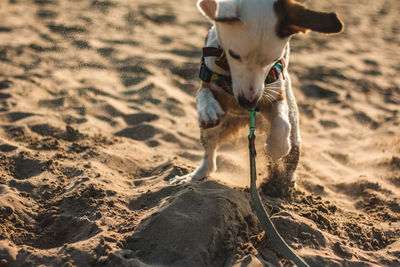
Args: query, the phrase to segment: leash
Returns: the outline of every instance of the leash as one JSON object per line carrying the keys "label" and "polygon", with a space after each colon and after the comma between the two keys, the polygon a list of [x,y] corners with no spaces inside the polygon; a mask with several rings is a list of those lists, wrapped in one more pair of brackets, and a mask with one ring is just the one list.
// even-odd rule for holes
{"label": "leash", "polygon": [[249,141],[250,163],[250,178],[251,176],[250,187],[251,196],[253,203],[253,207],[260,222],[263,227],[268,235],[272,243],[279,252],[287,259],[291,261],[295,264],[300,267],[310,267],[307,263],[291,249],[281,236],[275,227],[270,218],[262,202],[256,186],[257,175],[256,170],[256,164],[255,133],[254,135],[255,127],[255,117],[257,116],[257,112],[253,109],[248,112],[250,116],[250,133],[248,137]]}

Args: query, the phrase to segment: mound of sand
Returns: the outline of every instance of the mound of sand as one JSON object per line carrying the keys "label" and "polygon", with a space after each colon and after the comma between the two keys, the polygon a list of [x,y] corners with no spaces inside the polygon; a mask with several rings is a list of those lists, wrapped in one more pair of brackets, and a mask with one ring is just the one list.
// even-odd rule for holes
{"label": "mound of sand", "polygon": [[[254,266],[288,264],[268,241],[252,209],[247,189],[248,179],[246,132],[242,134],[241,142],[230,143],[223,147],[218,159],[220,170],[206,182],[170,186],[168,181],[172,177],[190,172],[198,165],[202,155],[196,118],[194,94],[199,83],[197,75],[201,50],[209,24],[195,8],[195,1],[115,0],[72,1],[67,0],[8,0],[0,4],[0,252],[0,266]],[[362,2],[309,0],[306,5],[314,8],[339,12],[347,29],[339,36],[301,35],[292,39],[291,73],[296,97],[299,103],[303,148],[298,172],[298,190],[289,197],[276,197],[267,186],[262,196],[282,237],[312,266],[399,266],[400,248],[400,141],[399,120],[400,88],[398,48],[400,35],[399,1],[395,0],[367,0]],[[258,161],[260,177],[267,177],[260,147]],[[265,137],[256,135],[261,144]]]}

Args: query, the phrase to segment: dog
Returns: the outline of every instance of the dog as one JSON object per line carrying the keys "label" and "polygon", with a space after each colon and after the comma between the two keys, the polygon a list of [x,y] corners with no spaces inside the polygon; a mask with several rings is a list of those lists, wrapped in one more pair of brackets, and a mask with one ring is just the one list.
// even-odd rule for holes
{"label": "dog", "polygon": [[249,125],[250,120],[246,110],[256,109],[261,116],[266,119],[269,124],[269,135],[266,142],[266,152],[273,162],[283,161],[284,173],[286,178],[293,182],[300,155],[300,147],[301,139],[299,131],[298,110],[292,88],[288,69],[290,48],[289,41],[294,34],[312,31],[324,34],[333,34],[340,33],[344,26],[337,14],[315,11],[294,0],[199,0],[197,6],[201,13],[214,23],[206,38],[206,47],[204,48],[200,73],[201,86],[197,93],[196,100],[198,116],[201,132],[201,143],[204,149],[204,155],[200,166],[193,172],[183,176],[178,176],[170,180],[172,184],[184,181],[194,181],[203,179],[216,170],[216,150],[221,144],[241,128]]}

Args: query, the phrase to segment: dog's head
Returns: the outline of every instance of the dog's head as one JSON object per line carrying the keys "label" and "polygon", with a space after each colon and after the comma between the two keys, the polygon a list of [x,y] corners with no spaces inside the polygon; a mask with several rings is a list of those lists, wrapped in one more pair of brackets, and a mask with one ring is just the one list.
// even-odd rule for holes
{"label": "dog's head", "polygon": [[314,11],[293,0],[198,0],[198,7],[201,12],[215,23],[220,44],[226,53],[232,77],[232,84],[234,96],[243,107],[248,108],[255,107],[263,92],[266,75],[277,59],[283,56],[285,46],[291,36],[300,32],[304,33],[310,30],[326,34],[332,34],[342,32],[343,24],[336,14]]}

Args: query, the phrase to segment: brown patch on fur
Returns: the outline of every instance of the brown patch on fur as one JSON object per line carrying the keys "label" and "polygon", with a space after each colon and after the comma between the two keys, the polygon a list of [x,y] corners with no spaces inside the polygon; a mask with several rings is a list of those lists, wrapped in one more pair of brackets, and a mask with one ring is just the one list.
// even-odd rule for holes
{"label": "brown patch on fur", "polygon": [[[230,117],[226,119],[223,119],[219,125],[215,126],[215,130],[218,132],[212,132],[212,134],[218,135],[217,146],[227,140],[236,136],[240,129],[247,125],[249,121],[247,116],[242,117]],[[237,102],[235,98],[231,95],[227,93],[222,89],[218,89],[210,85],[212,83],[202,82],[198,92],[203,88],[209,88],[224,112],[232,111],[235,113],[242,113],[245,115],[247,115],[244,110]],[[207,147],[208,143],[208,139],[210,134],[210,130],[200,127],[201,132],[201,136],[200,140],[203,147]]]}
{"label": "brown patch on fur", "polygon": [[200,142],[205,149],[209,145],[209,140],[210,136],[217,136],[217,147],[218,147],[225,142],[232,139],[237,138],[238,134],[242,128],[249,124],[248,118],[235,118],[231,117],[225,120],[219,125],[212,129],[212,131],[200,128]]}
{"label": "brown patch on fur", "polygon": [[274,11],[278,17],[278,21],[276,28],[277,35],[282,38],[286,38],[293,34],[301,32],[305,33],[310,30],[327,34],[333,34],[341,32],[343,29],[343,23],[336,13],[331,13],[315,11],[307,8],[303,5],[293,0],[278,0],[274,5]]}
{"label": "brown patch on fur", "polygon": [[239,106],[239,105],[233,95],[231,95],[226,92],[222,89],[215,89],[215,87],[211,88],[211,86],[210,86],[211,90],[216,100],[217,100],[221,107],[224,112],[226,112],[233,109],[243,110],[243,108]]}
{"label": "brown patch on fur", "polygon": [[224,90],[220,89],[215,89],[210,82],[206,82],[202,81],[199,90],[198,90],[196,95],[204,88],[209,88],[212,93],[224,112],[228,112],[227,111],[232,109],[233,108],[238,108],[242,109],[237,102],[233,96],[225,92]]}
{"label": "brown patch on fur", "polygon": [[202,81],[201,84],[201,86],[198,90],[196,94],[198,94],[201,90],[203,88],[210,88],[211,87],[211,83]]}
{"label": "brown patch on fur", "polygon": [[286,91],[283,89],[281,89],[281,94],[279,100],[281,101],[286,100]]}
{"label": "brown patch on fur", "polygon": [[224,121],[221,126],[219,130],[219,135],[218,146],[224,143],[225,141],[230,140],[237,138],[239,133],[242,128],[247,126],[249,123],[249,119],[246,117],[234,117],[236,118],[231,118]]}

